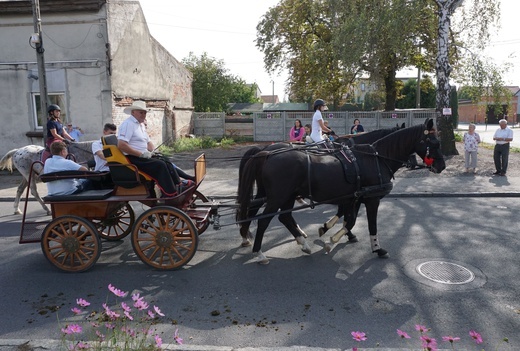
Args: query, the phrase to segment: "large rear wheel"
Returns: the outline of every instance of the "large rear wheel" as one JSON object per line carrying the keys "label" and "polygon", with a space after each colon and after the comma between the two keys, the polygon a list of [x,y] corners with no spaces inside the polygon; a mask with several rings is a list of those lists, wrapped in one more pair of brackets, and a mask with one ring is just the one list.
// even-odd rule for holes
{"label": "large rear wheel", "polygon": [[89,221],[78,216],[66,215],[57,218],[53,220],[46,226],[42,235],[41,246],[44,255],[49,262],[61,270],[68,272],[82,272],[87,270],[93,266],[99,258],[101,251],[101,243],[95,226]]}
{"label": "large rear wheel", "polygon": [[198,243],[198,232],[192,220],[182,211],[174,207],[162,206],[158,206],[150,209],[141,214],[136,221],[132,234],[132,245],[136,254],[146,264],[152,267],[164,270],[171,270],[180,268],[189,262],[193,257],[197,249]]}

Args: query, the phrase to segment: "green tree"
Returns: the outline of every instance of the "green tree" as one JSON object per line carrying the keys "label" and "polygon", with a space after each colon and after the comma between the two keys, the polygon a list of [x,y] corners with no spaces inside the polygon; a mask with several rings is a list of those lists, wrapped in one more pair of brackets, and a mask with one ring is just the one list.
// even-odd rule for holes
{"label": "green tree", "polygon": [[259,101],[255,96],[257,87],[256,84],[248,85],[241,79],[228,73],[223,61],[210,57],[204,52],[199,58],[190,53],[189,57],[185,58],[182,62],[193,75],[192,87],[194,108],[196,112],[218,112],[225,111],[229,103],[234,102],[250,102],[250,103]]}
{"label": "green tree", "polygon": [[334,26],[332,21],[333,15],[327,1],[304,0],[283,0],[276,6],[271,8],[261,19],[257,27],[257,34],[256,45],[264,54],[264,63],[267,71],[273,73],[280,70],[287,69],[290,73],[287,83],[289,100],[311,102],[316,98],[321,98],[327,100],[331,108],[338,107],[344,102],[344,97],[357,73],[357,68],[346,66],[342,63],[335,50],[333,44]]}
{"label": "green tree", "polygon": [[[398,92],[398,99],[396,105],[397,108],[404,109],[416,108],[417,104],[416,102],[417,88],[417,79],[409,79],[404,85],[402,90]],[[424,75],[420,81],[420,108],[435,108],[435,103],[436,89],[431,79],[428,75]]]}

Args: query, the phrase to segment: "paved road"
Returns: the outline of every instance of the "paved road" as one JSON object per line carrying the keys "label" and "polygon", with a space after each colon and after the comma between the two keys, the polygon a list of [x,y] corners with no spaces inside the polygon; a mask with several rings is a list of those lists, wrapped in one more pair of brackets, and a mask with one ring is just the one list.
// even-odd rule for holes
{"label": "paved road", "polygon": [[[157,327],[168,335],[177,327],[187,344],[212,350],[221,347],[226,350],[255,347],[278,351],[287,346],[317,347],[346,350],[354,346],[397,348],[403,346],[396,334],[397,327],[413,334],[414,325],[420,323],[432,328],[432,336],[455,335],[464,339],[460,346],[468,350],[474,349],[467,332],[474,329],[482,333],[486,342],[483,348],[492,350],[502,337],[509,337],[512,350],[518,350],[520,343],[520,298],[518,220],[519,198],[390,198],[383,201],[379,222],[382,246],[391,252],[390,259],[377,259],[370,251],[365,217],[361,216],[355,229],[361,241],[356,244],[339,243],[331,254],[324,255],[322,242],[316,235],[318,224],[334,212],[334,208],[326,205],[294,216],[310,236],[313,255],[304,255],[277,221],[273,221],[264,241],[264,249],[271,262],[269,266],[259,266],[251,260],[250,249],[240,248],[235,225],[227,226],[218,231],[210,229],[202,236],[196,256],[184,269],[172,272],[155,271],[141,263],[133,253],[129,242],[104,243],[101,258],[92,270],[82,274],[67,274],[57,271],[44,259],[38,244],[17,244],[21,218],[7,214],[0,218],[0,242],[1,310],[4,317],[0,327],[0,344],[11,343],[13,339],[60,339],[57,318],[63,323],[73,320],[69,311],[78,297],[87,298],[97,309],[108,297],[106,286],[111,283],[124,290],[138,292],[160,307],[167,317]],[[435,261],[459,265],[474,274],[475,279],[468,284],[453,285],[436,283],[420,276],[417,271],[418,265]],[[358,330],[368,333],[369,339],[359,346],[351,339],[350,332]],[[38,217],[42,212],[35,202],[30,202],[30,213]],[[11,204],[3,201],[0,205],[1,213],[8,213]],[[232,224],[232,218],[224,217],[223,223]]]}

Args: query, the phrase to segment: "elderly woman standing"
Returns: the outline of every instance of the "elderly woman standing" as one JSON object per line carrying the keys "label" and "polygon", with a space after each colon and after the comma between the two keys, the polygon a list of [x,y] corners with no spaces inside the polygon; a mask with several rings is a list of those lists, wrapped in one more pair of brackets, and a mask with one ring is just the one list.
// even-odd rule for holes
{"label": "elderly woman standing", "polygon": [[470,172],[470,169],[472,169],[473,173],[476,173],[478,145],[481,141],[479,134],[475,132],[476,127],[474,123],[470,123],[468,132],[464,134],[463,139],[465,151],[465,162],[466,172]]}

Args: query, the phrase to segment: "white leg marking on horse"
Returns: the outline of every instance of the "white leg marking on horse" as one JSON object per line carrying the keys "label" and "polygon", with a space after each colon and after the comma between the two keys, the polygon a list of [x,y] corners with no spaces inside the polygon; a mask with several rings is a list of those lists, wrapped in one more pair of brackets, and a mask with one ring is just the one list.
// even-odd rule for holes
{"label": "white leg marking on horse", "polygon": [[347,232],[345,228],[342,228],[335,234],[330,238],[331,242],[335,244],[335,243],[339,242],[339,241]]}
{"label": "white leg marking on horse", "polygon": [[297,223],[296,227],[297,225],[297,229],[304,238],[307,238],[308,236],[299,226]]}
{"label": "white leg marking on horse", "polygon": [[255,255],[257,259],[257,263],[260,264],[264,265],[269,264],[269,262],[268,258],[264,255],[262,251],[260,251],[255,254]]}
{"label": "white leg marking on horse", "polygon": [[379,244],[378,236],[376,235],[370,235],[370,240],[371,244],[372,252],[374,252],[380,249],[381,248]]}
{"label": "white leg marking on horse", "polygon": [[325,223],[325,227],[328,229],[332,228],[337,222],[339,218],[336,215],[334,216]]}
{"label": "white leg marking on horse", "polygon": [[301,250],[306,253],[309,254],[311,254],[311,250],[310,247],[305,239],[301,236],[300,236],[296,238],[297,243],[300,245],[301,245]]}

